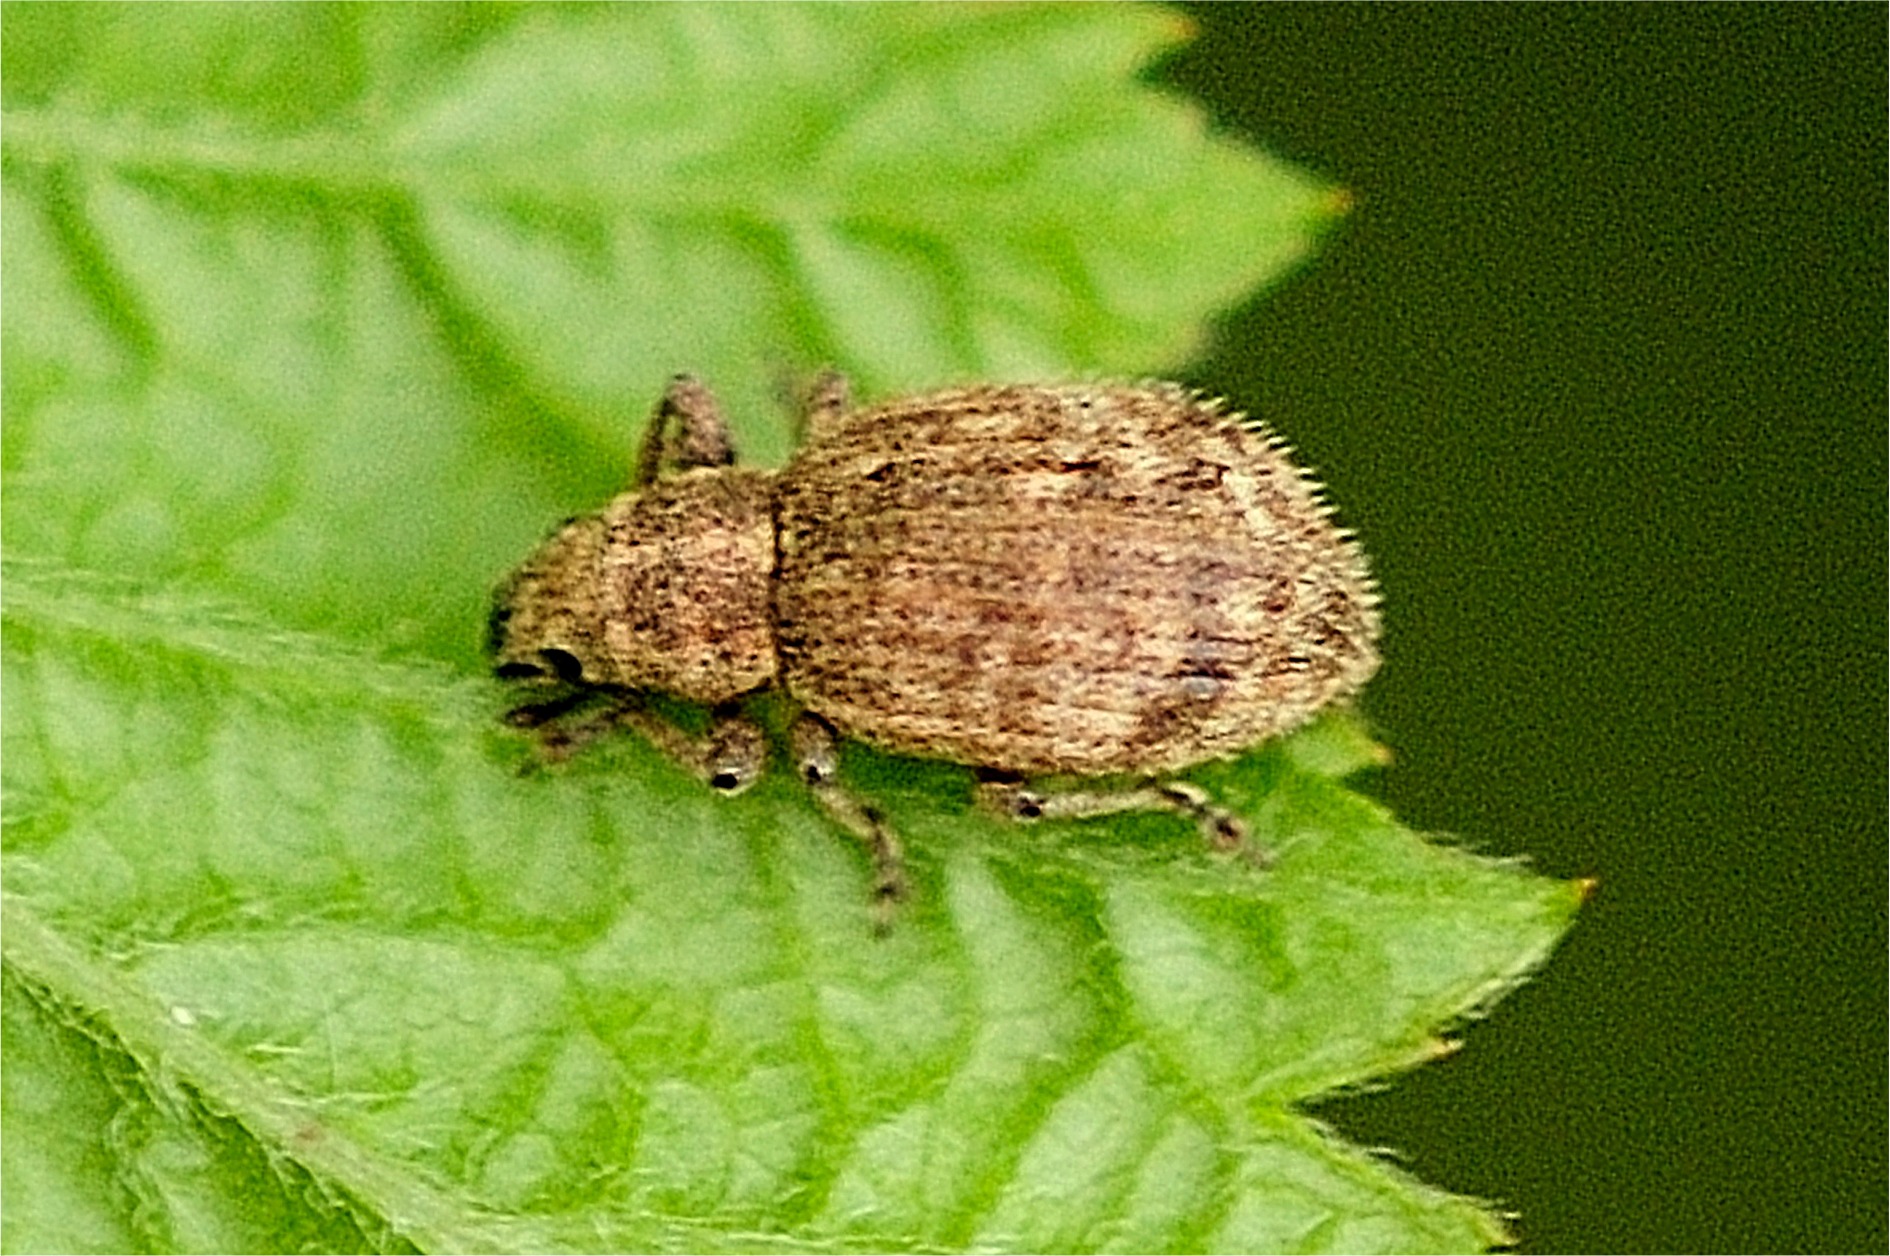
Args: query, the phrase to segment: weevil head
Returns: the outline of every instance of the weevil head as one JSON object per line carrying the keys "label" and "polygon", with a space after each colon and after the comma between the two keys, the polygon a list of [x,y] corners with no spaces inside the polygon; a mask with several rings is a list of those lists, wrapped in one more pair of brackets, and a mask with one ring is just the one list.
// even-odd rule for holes
{"label": "weevil head", "polygon": [[771,475],[728,468],[703,468],[667,478],[616,499],[601,512],[565,523],[496,593],[489,626],[489,649],[501,678],[552,684],[608,685],[662,691],[695,702],[720,703],[772,684],[777,671],[772,598],[775,547]]}
{"label": "weevil head", "polygon": [[606,653],[598,582],[603,520],[595,515],[568,520],[495,591],[488,626],[488,648],[497,675],[503,679],[544,683],[607,684],[613,671]]}

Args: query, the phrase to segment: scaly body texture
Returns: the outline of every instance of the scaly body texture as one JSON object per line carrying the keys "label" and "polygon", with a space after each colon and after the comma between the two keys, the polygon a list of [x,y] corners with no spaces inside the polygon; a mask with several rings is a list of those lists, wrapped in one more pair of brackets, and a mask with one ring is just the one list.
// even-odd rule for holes
{"label": "scaly body texture", "polygon": [[[1173,385],[978,386],[851,410],[838,376],[816,387],[803,446],[779,474],[737,469],[721,413],[699,382],[678,376],[657,408],[633,488],[596,514],[569,521],[504,584],[495,601],[490,640],[500,675],[556,688],[558,697],[514,711],[514,722],[544,728],[546,749],[562,754],[591,732],[629,722],[726,793],[745,788],[766,761],[766,742],[738,700],[780,686],[805,708],[794,732],[795,759],[822,806],[873,850],[881,903],[906,896],[900,844],[879,815],[836,784],[836,736],[981,768],[985,800],[1013,817],[1093,815],[1139,807],[1191,815],[1216,846],[1247,850],[1243,826],[1196,787],[1168,781],[1107,793],[1038,795],[1021,784],[1026,775],[1166,774],[1288,730],[1359,687],[1375,667],[1375,598],[1360,555],[1276,440]],[[656,717],[640,699],[655,690],[715,707],[712,733],[692,739]],[[602,719],[567,721],[584,699],[610,697]]]}
{"label": "scaly body texture", "polygon": [[1178,387],[1074,386],[969,388],[842,414],[819,426],[777,480],[775,614],[780,677],[792,696],[848,734],[893,750],[1021,773],[1160,772],[1237,751],[1292,727],[1362,682],[1374,668],[1375,602],[1358,553],[1335,529],[1310,484],[1269,436],[1222,416]]}

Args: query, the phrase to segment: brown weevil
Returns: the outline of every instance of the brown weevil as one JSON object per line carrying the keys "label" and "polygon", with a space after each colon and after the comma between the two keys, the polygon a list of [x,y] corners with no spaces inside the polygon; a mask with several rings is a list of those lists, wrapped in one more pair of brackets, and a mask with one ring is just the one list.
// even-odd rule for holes
{"label": "brown weevil", "polygon": [[[821,806],[872,850],[882,913],[908,892],[898,841],[881,816],[835,780],[836,737],[977,768],[983,800],[1020,819],[1162,808],[1192,817],[1218,847],[1243,849],[1243,828],[1198,787],[1165,777],[1287,731],[1358,688],[1376,667],[1377,602],[1362,556],[1276,438],[1173,383],[976,386],[852,409],[841,377],[825,375],[810,393],[800,448],[780,472],[738,468],[726,425],[710,393],[690,376],[675,377],[655,410],[630,491],[558,530],[496,593],[490,640],[498,675],[539,684],[552,699],[515,710],[514,723],[538,727],[551,754],[616,723],[635,727],[724,793],[745,789],[766,762],[766,736],[737,709],[741,698],[778,687],[800,706],[792,752]],[[687,736],[643,701],[655,691],[713,708],[709,735]],[[1028,780],[1048,776],[1131,776],[1145,783],[1107,791],[1039,793]]]}

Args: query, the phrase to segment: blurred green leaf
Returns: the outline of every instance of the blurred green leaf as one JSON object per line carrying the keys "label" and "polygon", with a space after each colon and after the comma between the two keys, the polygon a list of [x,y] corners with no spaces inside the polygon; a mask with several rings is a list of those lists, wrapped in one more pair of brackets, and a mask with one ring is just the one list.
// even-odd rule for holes
{"label": "blurred green leaf", "polygon": [[870,935],[865,862],[782,774],[735,801],[716,800],[629,738],[558,771],[529,773],[477,653],[487,588],[552,521],[618,488],[641,413],[678,368],[712,379],[763,462],[786,452],[783,386],[828,362],[852,372],[866,396],[973,377],[1148,373],[1183,361],[1215,311],[1302,258],[1338,200],[1294,171],[1206,133],[1197,114],[1130,81],[1179,31],[1171,15],[1136,7],[231,5],[5,6],[4,92],[4,691],[6,1250],[965,1248],[1455,1250],[1498,1239],[1488,1212],[1413,1182],[1292,1113],[1297,1100],[1417,1063],[1543,957],[1574,911],[1575,890],[1418,839],[1336,781],[1377,754],[1347,718],[1200,773],[1280,856],[1265,876],[1212,860],[1185,826],[1159,818],[1015,830],[972,812],[965,770],[850,751],[846,767],[907,834],[919,893],[890,939]]}

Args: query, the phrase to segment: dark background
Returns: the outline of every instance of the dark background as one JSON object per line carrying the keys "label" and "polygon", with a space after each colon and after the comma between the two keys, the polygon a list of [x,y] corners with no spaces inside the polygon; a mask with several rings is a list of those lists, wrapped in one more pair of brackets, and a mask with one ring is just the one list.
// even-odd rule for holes
{"label": "dark background", "polygon": [[1522,1248],[1543,1251],[1886,1251],[1886,11],[1881,5],[1384,6],[1205,5],[1186,8],[1201,34],[1154,76],[1203,99],[1218,122],[1352,190],[1357,206],[1319,261],[1226,324],[1222,343],[1192,375],[1288,434],[1363,535],[1387,597],[1387,664],[1364,700],[1399,759],[1376,786],[1405,819],[1562,876],[1600,879],[1585,917],[1543,974],[1467,1033],[1459,1056],[1318,1111],[1358,1141],[1392,1146],[1419,1177],[1517,1209]]}

